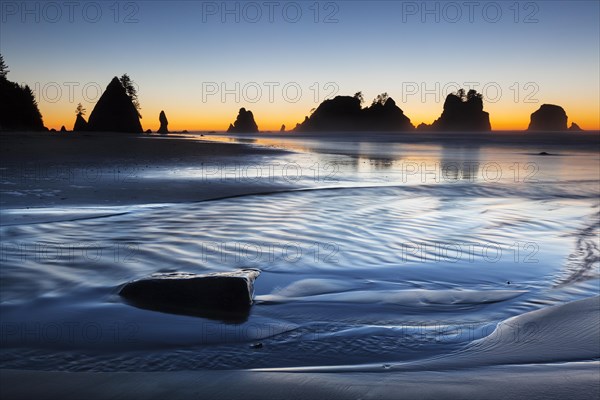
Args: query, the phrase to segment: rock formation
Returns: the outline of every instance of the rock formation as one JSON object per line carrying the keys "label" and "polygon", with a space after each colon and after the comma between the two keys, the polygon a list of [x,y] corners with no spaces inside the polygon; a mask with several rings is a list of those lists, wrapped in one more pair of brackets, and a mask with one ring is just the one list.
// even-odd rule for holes
{"label": "rock formation", "polygon": [[257,133],[259,132],[258,128],[251,111],[244,108],[240,108],[239,113],[235,122],[228,127],[227,133]]}
{"label": "rock formation", "polygon": [[88,131],[120,132],[137,133],[143,133],[138,112],[124,88],[117,77],[114,77],[96,104],[89,118],[88,127]]}
{"label": "rock formation", "polygon": [[338,96],[333,99],[326,100],[320,104],[310,117],[305,117],[304,121],[296,126],[295,130],[304,132],[333,131],[355,131],[359,130],[374,131],[409,131],[415,128],[394,101],[385,94],[379,96],[373,102],[371,106],[363,109],[361,105],[361,98],[358,94],[354,96]]}
{"label": "rock formation", "polygon": [[449,94],[446,98],[441,116],[429,127],[423,125],[420,130],[443,131],[491,131],[491,126],[488,113],[483,110],[483,97],[474,90],[470,90],[465,94],[465,90],[461,89],[456,93]]}
{"label": "rock formation", "polygon": [[247,318],[250,308],[253,303],[254,285],[254,280],[260,275],[260,271],[255,269],[242,269],[231,272],[201,275],[177,272],[173,273],[161,273],[127,283],[121,288],[119,295],[136,307],[171,313],[201,316],[210,318],[230,320]]}
{"label": "rock formation", "polygon": [[167,134],[169,133],[168,128],[168,121],[166,115],[164,111],[161,111],[159,115],[160,128],[158,129],[157,133],[163,134]]}
{"label": "rock formation", "polygon": [[81,114],[77,114],[73,129],[74,132],[79,132],[86,131],[87,129],[87,123]]}
{"label": "rock formation", "polygon": [[60,132],[67,132],[66,128],[64,125],[62,127],[61,125]]}
{"label": "rock formation", "polygon": [[572,122],[571,125],[568,130],[571,131],[583,131],[583,129],[579,127],[579,125],[574,122]]}
{"label": "rock formation", "polygon": [[530,131],[567,131],[567,122],[568,118],[564,109],[559,106],[551,104],[543,104],[538,110],[531,114],[530,123],[528,129]]}
{"label": "rock formation", "polygon": [[285,132],[286,128],[285,124],[282,124],[280,130],[280,132]]}

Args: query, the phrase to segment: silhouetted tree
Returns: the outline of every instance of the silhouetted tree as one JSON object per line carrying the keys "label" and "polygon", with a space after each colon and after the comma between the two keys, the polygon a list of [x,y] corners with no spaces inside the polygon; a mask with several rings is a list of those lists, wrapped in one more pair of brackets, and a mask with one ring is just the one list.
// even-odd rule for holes
{"label": "silhouetted tree", "polygon": [[481,99],[483,98],[482,94],[479,93],[478,94],[476,90],[472,89],[470,89],[467,94],[467,101],[469,101],[473,99]]}
{"label": "silhouetted tree", "polygon": [[7,79],[7,74],[9,71],[1,55],[0,56],[0,130],[43,130],[44,128],[41,114],[33,92],[28,85],[20,85]]}
{"label": "silhouetted tree", "polygon": [[4,79],[3,80],[7,79],[6,76],[8,72],[9,72],[8,67],[5,63],[2,55],[0,53],[0,79]]}
{"label": "silhouetted tree", "polygon": [[463,102],[467,100],[465,90],[462,88],[455,93],[453,93],[455,96],[459,98]]}
{"label": "silhouetted tree", "polygon": [[360,92],[355,93],[353,97],[358,99],[359,100],[361,105],[364,103],[364,97],[362,93],[362,91],[358,91]]}
{"label": "silhouetted tree", "polygon": [[378,104],[385,105],[386,102],[389,98],[389,96],[387,92],[385,92],[379,95],[373,100],[372,105]]}
{"label": "silhouetted tree", "polygon": [[85,107],[84,109],[81,103],[78,103],[78,105],[76,109],[76,113],[78,116],[82,116],[85,115],[86,111]]}
{"label": "silhouetted tree", "polygon": [[127,74],[123,74],[119,80],[125,89],[127,94],[130,98],[137,111],[139,118],[142,118],[142,115],[140,113],[141,107],[138,100],[137,95],[137,91],[134,85],[134,82]]}

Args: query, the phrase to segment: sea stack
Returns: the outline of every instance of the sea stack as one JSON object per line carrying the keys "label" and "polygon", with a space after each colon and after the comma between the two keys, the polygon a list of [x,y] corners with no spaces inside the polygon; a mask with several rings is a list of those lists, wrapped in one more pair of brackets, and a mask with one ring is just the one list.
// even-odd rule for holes
{"label": "sea stack", "polygon": [[577,132],[583,131],[583,129],[579,127],[579,125],[574,122],[572,122],[571,125],[568,130],[571,131],[579,131]]}
{"label": "sea stack", "polygon": [[227,133],[258,133],[259,131],[258,127],[254,119],[253,115],[251,111],[244,108],[240,108],[237,118],[234,124],[230,124]]}
{"label": "sea stack", "polygon": [[446,131],[491,131],[491,126],[488,112],[483,111],[483,100],[482,95],[473,90],[469,90],[465,95],[465,90],[461,89],[456,93],[451,93],[446,98],[441,116],[429,127],[425,125],[419,127],[419,130]]}
{"label": "sea stack", "polygon": [[550,104],[543,104],[538,110],[531,114],[530,125],[529,123],[528,131],[567,131],[567,122],[568,118],[565,111],[561,106]]}
{"label": "sea stack", "polygon": [[396,104],[394,100],[385,93],[378,96],[369,107],[363,109],[361,106],[362,98],[359,91],[355,96],[339,96],[323,101],[310,117],[305,117],[304,121],[296,126],[295,131],[310,132],[355,131],[361,130],[370,131],[413,131],[414,127],[410,120]]}
{"label": "sea stack", "polygon": [[124,88],[117,77],[114,77],[96,104],[89,118],[88,125],[88,131],[118,132],[131,133],[143,133],[138,112]]}
{"label": "sea stack", "polygon": [[79,132],[86,131],[87,129],[87,123],[81,114],[77,114],[73,129],[74,132]]}
{"label": "sea stack", "polygon": [[168,120],[164,111],[161,111],[159,115],[160,128],[159,129],[157,132],[161,134],[167,134],[169,133],[168,128]]}

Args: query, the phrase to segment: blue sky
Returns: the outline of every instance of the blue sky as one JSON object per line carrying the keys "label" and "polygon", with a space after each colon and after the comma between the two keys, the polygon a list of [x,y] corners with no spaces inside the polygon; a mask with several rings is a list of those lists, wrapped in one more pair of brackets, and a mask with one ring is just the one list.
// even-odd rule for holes
{"label": "blue sky", "polygon": [[261,129],[276,129],[283,123],[290,128],[327,96],[363,91],[368,101],[386,90],[415,124],[432,122],[440,113],[447,90],[469,84],[484,94],[494,129],[525,129],[530,114],[543,103],[562,104],[571,120],[589,129],[599,129],[600,11],[598,1],[480,1],[470,2],[341,1],[173,2],[151,1],[119,2],[1,2],[0,50],[11,70],[9,79],[33,85],[47,125],[73,124],[75,104],[82,102],[90,112],[97,98],[97,87],[104,89],[113,76],[128,73],[138,85],[144,128],[157,129],[159,111],[164,108],[175,129],[226,129],[240,107],[252,108]]}

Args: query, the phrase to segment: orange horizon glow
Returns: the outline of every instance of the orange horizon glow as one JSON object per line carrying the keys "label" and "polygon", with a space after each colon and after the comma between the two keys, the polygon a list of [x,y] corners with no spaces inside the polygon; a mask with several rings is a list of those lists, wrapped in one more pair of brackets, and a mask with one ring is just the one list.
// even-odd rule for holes
{"label": "orange horizon glow", "polygon": [[[169,122],[169,131],[226,131],[230,123],[233,123],[237,114],[237,107],[233,107],[229,117],[218,112],[210,113],[205,112],[203,116],[184,114],[166,111]],[[304,120],[304,113],[291,113],[284,115],[278,114],[277,118],[266,119],[260,114],[250,108],[253,112],[260,131],[279,132],[282,124],[286,125],[286,131],[292,130],[296,125]],[[489,112],[492,131],[512,131],[527,130],[530,116],[526,113],[517,116],[500,113]],[[64,125],[67,130],[72,130],[75,121],[76,113],[54,110],[51,114],[40,107],[45,127],[58,130]],[[583,130],[595,131],[600,130],[600,121],[598,115],[594,116],[584,112],[567,111],[568,119],[568,127],[573,122],[577,123]],[[150,129],[154,132],[160,127],[158,116],[161,110],[141,110],[142,116],[141,122],[144,130]],[[425,119],[422,115],[408,115],[413,125],[417,126],[422,122],[430,125],[440,114]],[[87,120],[90,113],[89,108],[87,114],[83,117]]]}

